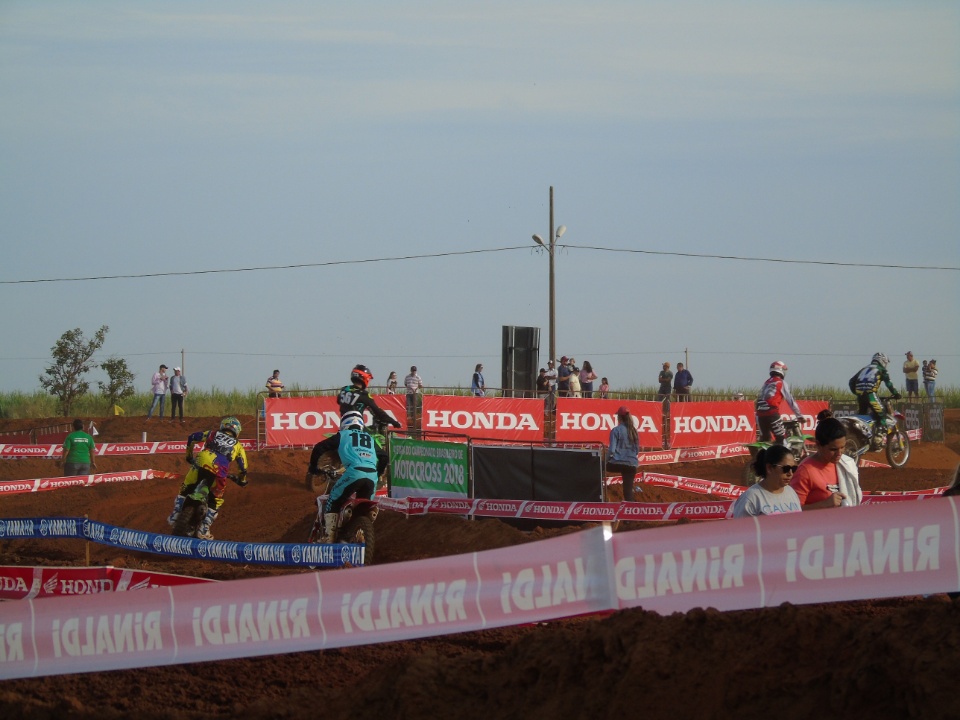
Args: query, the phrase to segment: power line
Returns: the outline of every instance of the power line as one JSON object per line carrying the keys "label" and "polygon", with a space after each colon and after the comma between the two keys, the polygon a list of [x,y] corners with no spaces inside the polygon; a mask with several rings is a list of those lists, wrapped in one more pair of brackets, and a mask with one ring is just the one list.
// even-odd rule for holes
{"label": "power line", "polygon": [[[266,271],[329,267],[346,265],[403,261],[494,253],[522,250],[537,250],[529,245],[493,248],[361,259],[280,265],[152,273],[14,280],[0,280],[2,285],[41,283],[80,282],[102,280],[132,279]],[[960,267],[944,266],[931,266],[790,259],[648,250],[629,248],[616,248],[557,243],[556,248],[590,250],[604,252],[640,254],[689,258],[730,260],[734,261],[846,267],[938,271],[960,271]]]}
{"label": "power line", "polygon": [[960,271],[960,267],[940,266],[922,266],[893,264],[853,263],[829,261],[786,259],[723,255],[633,249],[611,248],[595,246],[575,245],[557,245],[562,247],[610,252],[628,253],[695,258],[732,260],[737,261],[779,263],[830,266],[897,269],[949,271]]}

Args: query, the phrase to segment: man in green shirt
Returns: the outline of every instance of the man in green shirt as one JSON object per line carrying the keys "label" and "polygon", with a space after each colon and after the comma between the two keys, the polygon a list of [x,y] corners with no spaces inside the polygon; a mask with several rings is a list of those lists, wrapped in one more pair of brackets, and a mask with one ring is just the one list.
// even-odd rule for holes
{"label": "man in green shirt", "polygon": [[90,468],[96,469],[95,458],[96,451],[94,438],[83,430],[83,422],[79,419],[75,419],[73,423],[74,431],[66,436],[63,443],[62,456],[64,467],[64,476],[90,475]]}

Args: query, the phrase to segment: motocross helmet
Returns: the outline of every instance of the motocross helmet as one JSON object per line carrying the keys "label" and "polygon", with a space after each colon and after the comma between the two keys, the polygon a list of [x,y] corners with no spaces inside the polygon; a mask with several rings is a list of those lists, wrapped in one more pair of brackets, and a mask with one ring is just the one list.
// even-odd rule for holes
{"label": "motocross helmet", "polygon": [[340,430],[346,430],[352,427],[364,428],[364,423],[362,413],[358,411],[348,411],[341,417],[340,426]]}
{"label": "motocross helmet", "polygon": [[364,364],[356,364],[351,372],[351,381],[365,389],[373,379],[374,377],[371,371]]}
{"label": "motocross helmet", "polygon": [[880,365],[885,368],[889,365],[889,359],[883,352],[879,352],[874,354],[872,358],[872,362]]}
{"label": "motocross helmet", "polygon": [[227,417],[222,420],[220,426],[220,430],[222,431],[231,433],[235,438],[239,438],[241,431],[241,424],[237,418],[230,416],[232,417]]}
{"label": "motocross helmet", "polygon": [[778,374],[781,378],[784,377],[788,369],[786,364],[779,360],[775,361],[771,364],[769,369],[771,374]]}

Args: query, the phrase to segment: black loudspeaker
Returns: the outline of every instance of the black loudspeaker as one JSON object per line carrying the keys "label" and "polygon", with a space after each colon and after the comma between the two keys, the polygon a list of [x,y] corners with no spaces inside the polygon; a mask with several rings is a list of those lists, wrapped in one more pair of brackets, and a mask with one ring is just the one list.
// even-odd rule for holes
{"label": "black loudspeaker", "polygon": [[538,376],[539,345],[540,329],[536,327],[502,326],[502,389],[505,397],[536,397],[536,380]]}

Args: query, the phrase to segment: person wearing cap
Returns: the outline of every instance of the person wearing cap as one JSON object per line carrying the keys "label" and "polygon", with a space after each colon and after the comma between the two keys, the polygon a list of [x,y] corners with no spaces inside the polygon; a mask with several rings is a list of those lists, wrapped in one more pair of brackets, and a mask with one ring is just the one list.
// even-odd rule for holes
{"label": "person wearing cap", "polygon": [[169,379],[169,385],[171,397],[171,410],[170,421],[174,422],[176,418],[178,407],[180,423],[184,424],[184,397],[188,390],[187,383],[180,367],[174,367],[174,376]]}
{"label": "person wearing cap", "polygon": [[159,418],[163,418],[165,402],[165,398],[168,387],[168,378],[166,374],[167,366],[164,364],[160,364],[158,372],[153,374],[151,382],[152,384],[153,400],[147,414],[147,421],[151,418],[155,408],[159,403]]}
{"label": "person wearing cap", "polygon": [[551,359],[544,374],[545,376],[548,388],[545,404],[545,411],[548,413],[554,413],[556,406],[557,384],[558,374],[555,361]]}
{"label": "person wearing cap", "polygon": [[902,369],[906,379],[906,392],[907,398],[913,397],[919,400],[919,377],[920,363],[914,357],[912,350],[905,353],[906,359],[903,365]]}
{"label": "person wearing cap", "polygon": [[665,409],[669,412],[670,398],[672,390],[672,383],[674,375],[672,371],[670,362],[664,362],[658,377],[659,386],[657,398],[663,404]]}
{"label": "person wearing cap", "polygon": [[617,412],[618,424],[610,431],[606,468],[608,472],[620,474],[622,478],[623,497],[626,502],[633,502],[635,476],[639,465],[639,436],[631,414],[625,406],[621,406]]}
{"label": "person wearing cap", "polygon": [[409,374],[405,377],[406,399],[407,412],[411,422],[415,416],[417,395],[421,391],[423,386],[421,377],[418,375],[416,366],[411,366]]}
{"label": "person wearing cap", "polygon": [[569,359],[566,355],[560,358],[560,365],[557,371],[557,379],[558,393],[559,397],[568,397],[570,388],[570,377],[573,373],[573,369]]}

